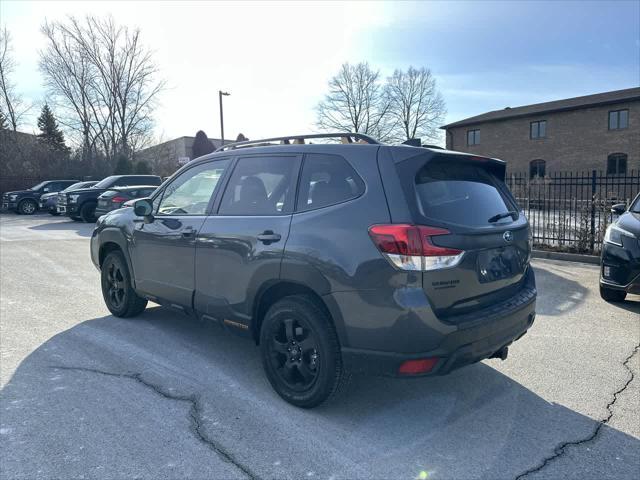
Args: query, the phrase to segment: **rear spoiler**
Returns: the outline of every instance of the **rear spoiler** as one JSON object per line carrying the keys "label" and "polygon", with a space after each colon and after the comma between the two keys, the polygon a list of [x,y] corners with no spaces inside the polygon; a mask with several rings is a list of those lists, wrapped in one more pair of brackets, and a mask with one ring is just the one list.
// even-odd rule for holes
{"label": "rear spoiler", "polygon": [[435,160],[456,161],[468,163],[476,163],[481,164],[493,173],[498,178],[505,182],[506,174],[506,162],[502,160],[495,158],[442,149],[438,150],[429,150],[423,151],[416,155],[416,148],[392,148],[392,155],[396,164],[410,160],[417,161],[419,156],[425,163]]}

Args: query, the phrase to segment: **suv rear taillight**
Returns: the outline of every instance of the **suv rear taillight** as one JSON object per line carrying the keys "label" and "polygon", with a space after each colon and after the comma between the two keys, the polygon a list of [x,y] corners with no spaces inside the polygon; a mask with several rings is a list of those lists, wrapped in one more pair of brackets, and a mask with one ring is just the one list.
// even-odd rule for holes
{"label": "suv rear taillight", "polygon": [[374,225],[369,228],[369,233],[374,243],[384,256],[395,266],[403,270],[426,271],[442,269],[456,266],[464,256],[464,251],[456,249],[438,246],[433,244],[431,237],[450,234],[448,230],[435,227],[410,225],[406,224],[389,224],[385,225]]}
{"label": "suv rear taillight", "polygon": [[127,197],[117,196],[116,196],[111,199],[112,203],[122,203],[128,200]]}

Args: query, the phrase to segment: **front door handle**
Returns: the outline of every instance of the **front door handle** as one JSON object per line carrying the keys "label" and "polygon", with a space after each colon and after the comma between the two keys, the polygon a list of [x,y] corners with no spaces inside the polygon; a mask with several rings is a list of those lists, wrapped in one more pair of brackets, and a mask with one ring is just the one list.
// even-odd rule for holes
{"label": "front door handle", "polygon": [[194,236],[196,231],[193,227],[189,226],[187,227],[186,227],[181,231],[181,235],[186,238],[190,238]]}
{"label": "front door handle", "polygon": [[257,236],[257,239],[266,245],[277,242],[281,239],[281,235],[275,233],[271,230],[267,230]]}

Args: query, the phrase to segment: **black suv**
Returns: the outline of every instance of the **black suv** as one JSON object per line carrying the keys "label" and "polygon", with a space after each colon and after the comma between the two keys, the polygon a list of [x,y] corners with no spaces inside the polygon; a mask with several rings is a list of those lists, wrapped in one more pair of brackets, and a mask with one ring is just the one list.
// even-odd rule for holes
{"label": "black suv", "polygon": [[82,220],[86,222],[91,222],[95,221],[95,212],[99,196],[111,188],[142,185],[159,185],[163,182],[159,176],[149,175],[113,175],[105,178],[91,187],[83,189],[75,190],[71,192],[61,193],[58,198],[57,207],[58,213],[68,216],[75,220]]}
{"label": "black suv", "polygon": [[628,293],[633,294],[640,294],[640,194],[638,194],[627,209],[626,204],[615,204],[610,211],[620,217],[607,228],[604,238],[601,255],[600,286],[600,293],[602,298],[607,301],[620,302],[624,301]]}
{"label": "black suv", "polygon": [[27,190],[5,192],[2,197],[2,210],[13,210],[20,214],[31,215],[38,211],[40,197],[45,194],[61,191],[79,181],[75,180],[52,180],[50,181],[44,181]]}
{"label": "black suv", "polygon": [[[336,392],[349,371],[396,376],[440,375],[483,359],[507,356],[507,348],[530,328],[535,318],[536,286],[530,262],[529,226],[504,182],[504,161],[433,148],[383,145],[363,135],[348,133],[271,139],[231,144],[187,164],[156,190],[152,198],[132,201],[133,208],[120,209],[100,218],[91,238],[91,259],[101,271],[101,283],[105,304],[116,317],[140,315],[149,300],[216,322],[250,337],[260,346],[264,368],[272,387],[287,401],[301,407],[314,407]],[[310,138],[341,137],[342,144],[305,144]]]}

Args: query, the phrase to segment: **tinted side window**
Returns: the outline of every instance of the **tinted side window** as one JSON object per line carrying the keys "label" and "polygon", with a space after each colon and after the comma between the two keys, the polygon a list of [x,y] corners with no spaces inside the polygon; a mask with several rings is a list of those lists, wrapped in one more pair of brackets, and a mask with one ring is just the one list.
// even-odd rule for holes
{"label": "tinted side window", "polygon": [[299,160],[298,156],[257,156],[240,158],[232,174],[222,199],[219,210],[220,215],[276,215],[291,212],[295,184],[294,177]]}
{"label": "tinted side window", "polygon": [[165,188],[163,193],[155,198],[154,204],[158,205],[157,215],[205,215],[212,195],[230,160],[220,160],[213,162],[207,163],[191,168],[184,172],[174,180]]}
{"label": "tinted side window", "polygon": [[346,160],[342,156],[321,154],[309,154],[305,156],[300,183],[300,192],[298,196],[297,211],[305,211],[319,208],[343,202],[360,196],[364,191],[364,182]]}

